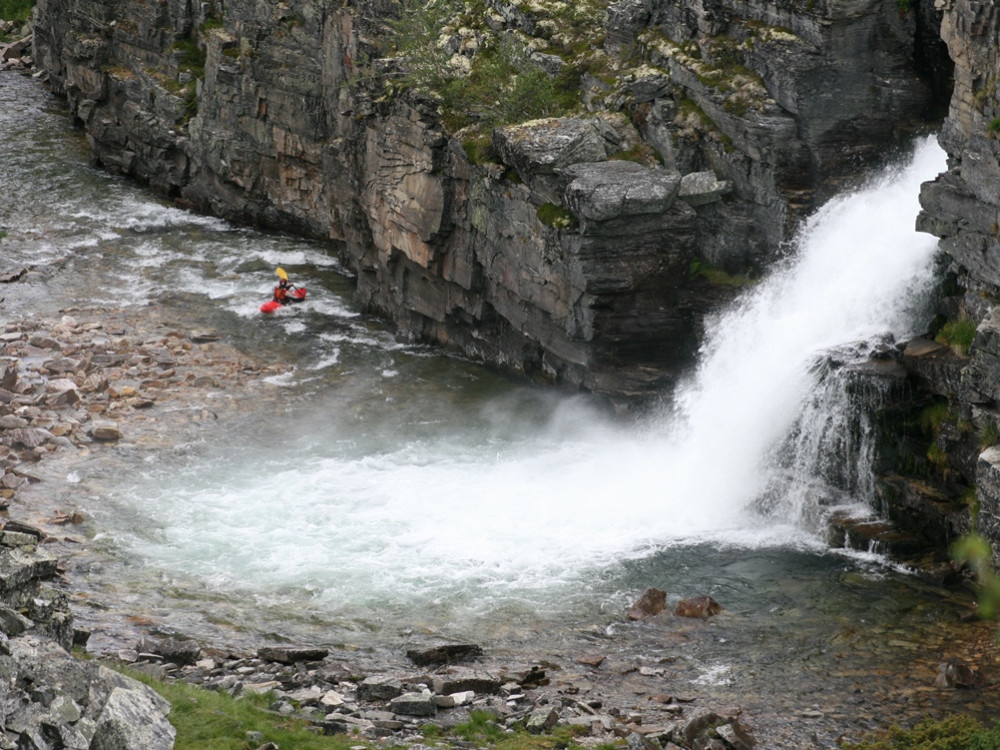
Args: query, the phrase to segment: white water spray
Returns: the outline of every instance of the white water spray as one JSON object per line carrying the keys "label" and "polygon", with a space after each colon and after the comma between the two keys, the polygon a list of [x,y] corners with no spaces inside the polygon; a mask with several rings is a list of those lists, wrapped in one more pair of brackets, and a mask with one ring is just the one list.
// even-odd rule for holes
{"label": "white water spray", "polygon": [[800,543],[804,535],[800,526],[755,515],[752,504],[770,482],[769,453],[793,429],[816,382],[814,360],[826,349],[880,335],[905,335],[915,323],[914,307],[931,283],[935,239],[913,231],[920,183],[945,168],[942,151],[927,141],[906,168],[857,193],[831,202],[806,226],[795,257],[713,324],[696,375],[678,391],[675,414],[663,424],[626,427],[605,423],[570,400],[549,393],[539,405],[522,394],[484,402],[420,394],[386,350],[361,404],[310,403],[307,410],[323,419],[297,415],[308,440],[293,441],[277,456],[274,439],[234,446],[164,479],[160,474],[137,487],[124,502],[152,520],[153,532],[122,532],[135,554],[165,568],[264,593],[301,591],[333,608],[369,611],[418,601],[465,612],[486,600],[534,601],[591,583],[595,573],[667,546],[708,540],[753,545]]}

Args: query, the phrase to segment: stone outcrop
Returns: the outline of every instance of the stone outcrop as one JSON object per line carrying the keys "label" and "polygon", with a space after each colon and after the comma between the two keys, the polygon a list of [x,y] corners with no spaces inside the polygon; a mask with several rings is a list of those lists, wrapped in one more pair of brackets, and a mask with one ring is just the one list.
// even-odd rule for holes
{"label": "stone outcrop", "polygon": [[710,265],[734,275],[758,270],[769,261],[802,217],[849,175],[921,126],[948,85],[947,56],[935,52],[937,16],[927,0],[906,4],[828,0],[814,4],[619,2],[575,8],[605,32],[587,22],[582,45],[565,41],[575,18],[563,19],[564,4],[518,5],[492,0],[480,28],[462,28],[440,42],[465,67],[483,39],[519,39],[548,76],[576,75],[584,107],[566,116],[515,124],[485,134],[493,153],[484,161],[473,154],[480,135],[446,130],[434,99],[393,86],[400,62],[387,58],[385,19],[396,7],[381,0],[359,0],[334,7],[311,0],[269,5],[236,2],[194,5],[176,2],[40,0],[36,6],[34,57],[88,134],[95,162],[138,179],[200,211],[329,239],[357,278],[357,297],[364,307],[394,320],[402,336],[435,342],[518,372],[621,399],[649,397],[669,386],[694,357],[706,313],[733,294],[733,287],[691,270]]}
{"label": "stone outcrop", "polygon": [[949,267],[950,283],[940,304],[941,340],[947,341],[951,332],[962,326],[968,333],[954,345],[961,355],[942,358],[940,353],[922,357],[916,370],[922,387],[951,413],[936,438],[936,454],[939,460],[938,484],[950,485],[952,498],[963,490],[970,505],[978,498],[977,529],[992,543],[996,562],[1000,564],[1000,486],[996,478],[1000,463],[997,447],[1000,422],[1000,309],[995,302],[1000,296],[1000,136],[1000,10],[994,4],[954,0],[942,0],[936,4],[942,13],[941,35],[955,64],[953,97],[939,140],[949,155],[949,170],[923,187],[918,227],[941,238],[940,244]]}
{"label": "stone outcrop", "polygon": [[48,748],[114,748],[118,750],[170,750],[176,732],[167,719],[170,705],[146,685],[92,662],[79,661],[68,653],[74,638],[72,618],[65,596],[47,583],[57,572],[56,560],[38,549],[42,532],[10,521],[0,533],[0,699],[5,707],[0,729],[0,747],[43,749]]}

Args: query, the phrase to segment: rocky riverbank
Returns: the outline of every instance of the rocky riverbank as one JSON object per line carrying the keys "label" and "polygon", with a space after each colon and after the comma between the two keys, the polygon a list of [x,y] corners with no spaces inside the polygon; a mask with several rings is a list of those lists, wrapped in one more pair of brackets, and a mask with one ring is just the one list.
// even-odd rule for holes
{"label": "rocky riverbank", "polygon": [[[722,702],[692,684],[671,652],[696,639],[724,640],[728,612],[707,599],[691,613],[665,607],[663,593],[651,590],[643,608],[621,615],[623,631],[595,633],[566,652],[499,653],[488,644],[442,644],[389,654],[365,650],[267,643],[248,649],[204,642],[160,627],[138,600],[127,623],[111,616],[74,636],[101,660],[128,665],[162,679],[183,680],[232,694],[273,691],[272,711],[304,718],[324,732],[349,731],[377,743],[426,745],[420,726],[430,721],[445,728],[466,721],[471,710],[489,711],[505,724],[543,731],[557,723],[584,726],[583,745],[623,740],[635,748],[830,748],[839,736],[856,736],[866,729],[946,710],[989,710],[994,701],[996,646],[991,629],[976,623],[941,627],[940,642],[916,644],[909,675],[879,676],[879,687],[768,709],[753,695]],[[4,374],[0,388],[0,442],[5,472],[0,490],[9,504],[0,557],[7,562],[5,636],[6,696],[21,702],[5,728],[18,747],[100,747],[94,739],[121,726],[159,728],[120,747],[169,747],[171,732],[163,717],[168,708],[143,689],[94,663],[80,664],[65,651],[74,637],[68,605],[78,597],[71,570],[90,554],[89,520],[67,501],[65,477],[76,463],[123,450],[156,453],[193,437],[209,423],[236,418],[251,399],[256,407],[278,397],[267,378],[285,369],[255,361],[206,330],[199,330],[177,313],[153,306],[122,310],[72,309],[59,319],[6,322],[2,335]],[[890,635],[887,649],[915,635]],[[117,631],[115,647],[101,647],[110,641],[102,631]],[[623,649],[624,632],[633,645]]]}

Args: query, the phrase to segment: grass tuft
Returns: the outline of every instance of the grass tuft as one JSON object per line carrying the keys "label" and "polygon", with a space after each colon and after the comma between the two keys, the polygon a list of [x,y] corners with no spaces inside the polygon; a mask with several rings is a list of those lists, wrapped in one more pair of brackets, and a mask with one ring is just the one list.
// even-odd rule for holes
{"label": "grass tuft", "polygon": [[935,337],[935,341],[947,345],[957,354],[963,356],[967,355],[976,333],[977,324],[970,318],[964,315],[956,319],[946,322],[940,329]]}
{"label": "grass tuft", "polygon": [[903,729],[897,726],[877,734],[870,739],[854,744],[841,744],[841,750],[986,750],[1000,747],[1000,723],[989,728],[969,717],[954,715],[940,720],[926,719],[912,729]]}

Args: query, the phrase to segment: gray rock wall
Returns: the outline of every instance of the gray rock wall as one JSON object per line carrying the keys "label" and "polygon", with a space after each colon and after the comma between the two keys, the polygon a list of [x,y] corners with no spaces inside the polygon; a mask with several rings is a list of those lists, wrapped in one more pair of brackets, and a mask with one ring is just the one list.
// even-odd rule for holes
{"label": "gray rock wall", "polygon": [[[358,298],[367,309],[392,318],[404,336],[437,342],[524,374],[622,399],[649,397],[669,386],[694,357],[705,315],[734,291],[691,270],[708,263],[731,274],[760,271],[816,202],[919,125],[934,94],[914,55],[915,38],[936,20],[887,2],[671,2],[620,0],[607,8],[604,31],[587,27],[581,88],[587,107],[577,115],[500,128],[491,136],[498,162],[471,164],[462,147],[464,135],[445,132],[432,101],[392,88],[397,62],[385,59],[385,20],[396,7],[385,0],[361,0],[340,4],[308,0],[266,5],[245,0],[203,4],[133,0],[39,0],[35,17],[35,56],[88,132],[95,162],[142,180],[198,210],[327,239],[358,277]],[[554,50],[559,42],[558,3],[523,6],[493,0],[475,35],[494,34]],[[546,51],[534,57],[555,74],[571,63]]]}
{"label": "gray rock wall", "polygon": [[944,12],[940,32],[954,62],[954,91],[939,141],[949,154],[949,171],[923,186],[918,227],[939,237],[954,287],[941,303],[941,321],[963,320],[976,331],[961,364],[959,378],[945,372],[923,379],[930,391],[947,400],[950,408],[966,424],[967,444],[980,455],[970,462],[960,449],[949,454],[946,469],[961,484],[977,493],[980,510],[978,528],[994,546],[996,563],[1000,564],[1000,492],[996,480],[1000,459],[996,446],[1000,432],[1000,305],[1000,120],[1000,9],[995,4],[958,0],[943,0],[936,5]]}

